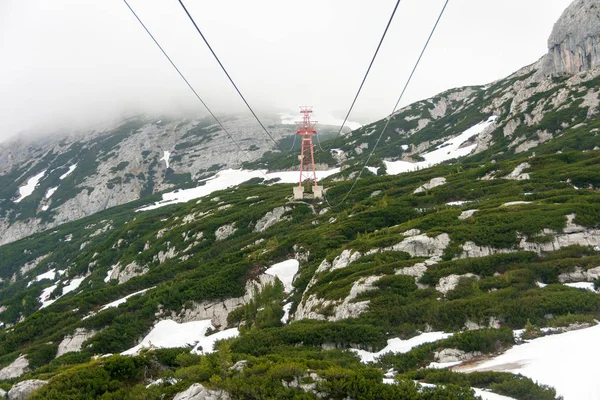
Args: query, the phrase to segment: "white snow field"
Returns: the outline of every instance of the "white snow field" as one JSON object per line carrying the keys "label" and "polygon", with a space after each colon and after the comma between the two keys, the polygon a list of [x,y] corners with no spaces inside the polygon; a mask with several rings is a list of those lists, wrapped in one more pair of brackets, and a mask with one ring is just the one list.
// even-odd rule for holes
{"label": "white snow field", "polygon": [[550,335],[532,340],[524,344],[513,347],[503,354],[474,366],[454,368],[458,372],[489,371],[498,371],[524,375],[541,384],[552,386],[557,390],[557,394],[563,396],[565,400],[600,399],[600,385],[597,380],[599,375],[598,360],[600,360],[600,324],[590,328]]}
{"label": "white snow field", "polygon": [[[100,312],[110,308],[115,308],[122,304],[124,304],[130,298],[137,295],[140,295],[150,290],[155,288],[155,286],[145,289],[139,291],[128,295],[105,305],[98,310],[98,312]],[[82,320],[85,320],[97,314],[97,312],[90,312],[90,313],[82,318]]]}
{"label": "white snow field", "polygon": [[407,340],[403,340],[398,338],[392,338],[387,341],[388,345],[383,349],[376,353],[365,351],[366,350],[350,349],[360,357],[363,363],[369,363],[374,362],[379,357],[387,353],[405,353],[418,346],[426,343],[430,343],[450,337],[452,333],[436,332],[428,332]]}
{"label": "white snow field", "polygon": [[293,304],[292,302],[287,302],[283,307],[284,314],[282,318],[281,317],[281,322],[284,324],[288,324],[291,308]]}
{"label": "white snow field", "polygon": [[597,292],[595,288],[594,287],[594,283],[592,282],[577,282],[573,283],[566,283],[563,285],[568,286],[574,288],[589,290],[595,292]]}
{"label": "white snow field", "polygon": [[[298,182],[299,176],[299,171],[288,171],[268,173],[260,170],[253,171],[249,170],[235,170],[229,169],[219,172],[214,176],[206,180],[204,185],[193,188],[163,194],[163,199],[155,204],[138,209],[137,211],[144,211],[156,209],[165,206],[178,203],[182,203],[208,195],[216,191],[230,188],[254,178],[261,178],[270,179],[281,178],[277,183],[293,183]],[[339,168],[323,171],[317,171],[317,179],[322,179],[339,172]]]}
{"label": "white snow field", "polygon": [[171,167],[170,166],[169,159],[170,161],[170,156],[171,152],[167,151],[163,151],[163,157],[158,161],[165,161],[166,167],[167,168]]}
{"label": "white snow field", "polygon": [[207,336],[206,333],[209,328],[213,328],[210,320],[194,321],[180,324],[172,320],[163,320],[156,323],[154,327],[148,335],[143,339],[141,343],[134,347],[121,353],[123,355],[136,355],[141,349],[150,347],[159,348],[171,348],[191,346],[195,346],[192,352],[199,354],[213,352],[214,348],[214,343],[218,340],[226,339],[238,336],[239,332],[236,328],[230,329]]}
{"label": "white snow field", "polygon": [[[513,398],[501,395],[488,391],[484,389],[474,388],[470,388],[475,391],[475,396],[480,396],[482,400],[517,400]],[[421,382],[417,382],[420,386],[425,387],[436,387],[437,385]],[[384,379],[384,383],[388,383],[393,384],[393,379],[389,380]]]}
{"label": "white snow field", "polygon": [[69,176],[76,168],[77,167],[77,163],[73,164],[74,165],[69,166],[69,170],[59,177],[60,180],[62,180]]}
{"label": "white snow field", "polygon": [[102,307],[101,307],[99,311],[103,311],[110,308],[114,308],[119,306],[120,305],[125,303],[130,298],[134,296],[142,294],[148,291],[149,290],[153,289],[156,287],[151,287],[128,295],[122,298],[107,304]]}
{"label": "white snow field", "polygon": [[468,129],[458,136],[445,142],[437,147],[437,149],[430,152],[421,154],[425,161],[415,162],[400,161],[384,162],[387,169],[387,174],[392,175],[428,168],[446,161],[457,158],[463,157],[468,155],[476,148],[476,144],[467,146],[460,148],[463,144],[472,138],[480,134],[497,120],[497,116],[491,116],[488,120],[480,123]]}
{"label": "white snow field", "polygon": [[45,198],[48,199],[55,193],[58,188],[59,187],[53,187],[49,189],[48,189],[45,195]]}
{"label": "white snow field", "polygon": [[39,299],[42,304],[40,308],[44,308],[50,305],[63,296],[77,289],[85,279],[87,277],[83,277],[79,278],[75,278],[71,280],[63,287],[61,295],[54,299],[49,299],[50,295],[58,286],[58,282],[51,286],[44,289],[39,297]]}
{"label": "white snow field", "polygon": [[19,198],[13,202],[18,203],[33,193],[39,182],[45,175],[47,170],[43,170],[43,171],[27,180],[25,185],[19,187]]}
{"label": "white snow field", "polygon": [[277,277],[281,281],[284,286],[285,293],[290,293],[293,289],[293,280],[299,269],[299,263],[296,259],[292,259],[279,263],[275,264],[264,272],[269,275]]}

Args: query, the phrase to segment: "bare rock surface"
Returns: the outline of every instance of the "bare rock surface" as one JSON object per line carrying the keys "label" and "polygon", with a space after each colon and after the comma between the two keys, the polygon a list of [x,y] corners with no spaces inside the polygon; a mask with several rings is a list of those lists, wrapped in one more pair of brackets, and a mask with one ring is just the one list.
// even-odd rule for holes
{"label": "bare rock surface", "polygon": [[273,284],[275,280],[274,276],[262,274],[255,280],[251,280],[247,281],[244,295],[237,298],[231,298],[220,301],[192,302],[178,313],[172,312],[167,315],[159,313],[160,319],[171,319],[180,323],[210,319],[213,326],[218,329],[224,329],[227,325],[227,317],[231,311],[252,301],[259,292],[268,284]]}
{"label": "bare rock surface", "polygon": [[566,9],[556,23],[548,40],[549,53],[545,58],[543,64],[543,71],[545,75],[557,73],[575,74],[592,68],[600,63],[600,5],[597,0],[576,0]]}
{"label": "bare rock surface", "polygon": [[8,400],[22,400],[26,399],[35,391],[48,383],[46,380],[28,380],[19,382],[12,387],[8,393]]}
{"label": "bare rock surface", "polygon": [[63,341],[59,344],[57,353],[56,357],[59,357],[64,354],[70,352],[76,352],[80,351],[84,342],[88,339],[94,336],[97,333],[94,331],[88,331],[83,328],[77,328],[73,334],[64,337]]}
{"label": "bare rock surface", "polygon": [[0,380],[5,380],[19,377],[20,376],[29,371],[29,362],[24,355],[20,355],[18,358],[9,365],[0,370]]}
{"label": "bare rock surface", "polygon": [[283,214],[291,210],[292,209],[288,207],[282,206],[274,209],[266,214],[259,220],[258,220],[254,229],[254,232],[263,232],[272,226],[281,221]]}
{"label": "bare rock surface", "polygon": [[182,392],[176,394],[173,400],[230,400],[231,398],[228,392],[221,390],[214,390],[206,388],[202,385],[198,383],[195,383],[186,390]]}

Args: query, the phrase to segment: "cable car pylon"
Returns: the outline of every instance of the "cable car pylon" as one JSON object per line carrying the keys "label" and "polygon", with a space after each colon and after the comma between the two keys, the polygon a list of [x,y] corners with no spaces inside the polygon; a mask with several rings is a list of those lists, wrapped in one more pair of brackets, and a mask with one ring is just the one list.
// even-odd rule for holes
{"label": "cable car pylon", "polygon": [[[293,188],[294,199],[312,198],[323,199],[323,187],[318,185],[314,159],[314,148],[312,138],[317,133],[314,128],[317,122],[309,120],[312,112],[312,107],[302,106],[300,111],[303,116],[303,120],[296,123],[298,127],[296,134],[301,136],[302,141],[301,146],[301,154],[299,155],[300,167],[299,185]],[[305,181],[312,182],[312,195],[304,193],[304,185]]]}

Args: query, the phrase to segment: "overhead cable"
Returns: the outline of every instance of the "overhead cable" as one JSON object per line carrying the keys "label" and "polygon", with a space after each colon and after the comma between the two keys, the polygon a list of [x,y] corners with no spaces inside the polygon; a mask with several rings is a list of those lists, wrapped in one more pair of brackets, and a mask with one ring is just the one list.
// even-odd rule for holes
{"label": "overhead cable", "polygon": [[412,79],[430,42],[448,5],[449,0],[446,0],[438,17],[419,56],[403,88],[399,97],[380,134],[376,142],[367,159],[360,170],[351,187],[340,202],[335,205],[331,204],[324,194],[324,198],[329,206],[332,208],[338,207],[345,202],[355,187],[363,172],[366,168],[380,142],[388,126]]}

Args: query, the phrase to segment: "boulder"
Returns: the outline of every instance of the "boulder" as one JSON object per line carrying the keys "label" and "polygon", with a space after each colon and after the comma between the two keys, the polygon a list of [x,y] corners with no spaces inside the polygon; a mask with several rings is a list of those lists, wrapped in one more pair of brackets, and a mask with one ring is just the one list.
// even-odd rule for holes
{"label": "boulder", "polygon": [[18,358],[9,365],[0,370],[0,380],[5,380],[19,377],[29,370],[29,362],[24,355],[20,355]]}
{"label": "boulder", "polygon": [[288,207],[282,206],[276,208],[269,212],[265,214],[262,218],[258,220],[254,228],[254,232],[264,232],[265,230],[279,222],[282,218],[284,214],[292,209]]}
{"label": "boulder", "polygon": [[76,352],[80,351],[84,342],[95,335],[97,333],[94,331],[88,331],[83,328],[77,328],[73,335],[68,335],[64,337],[63,341],[59,344],[57,353],[56,357],[59,357],[64,354],[70,352]]}
{"label": "boulder", "polygon": [[47,381],[39,380],[28,380],[19,382],[12,387],[8,393],[8,400],[21,400],[26,399],[35,391],[48,383]]}
{"label": "boulder", "polygon": [[205,388],[204,386],[198,383],[195,383],[186,390],[182,392],[176,394],[173,400],[230,400],[231,396],[226,392],[222,390],[213,390]]}

